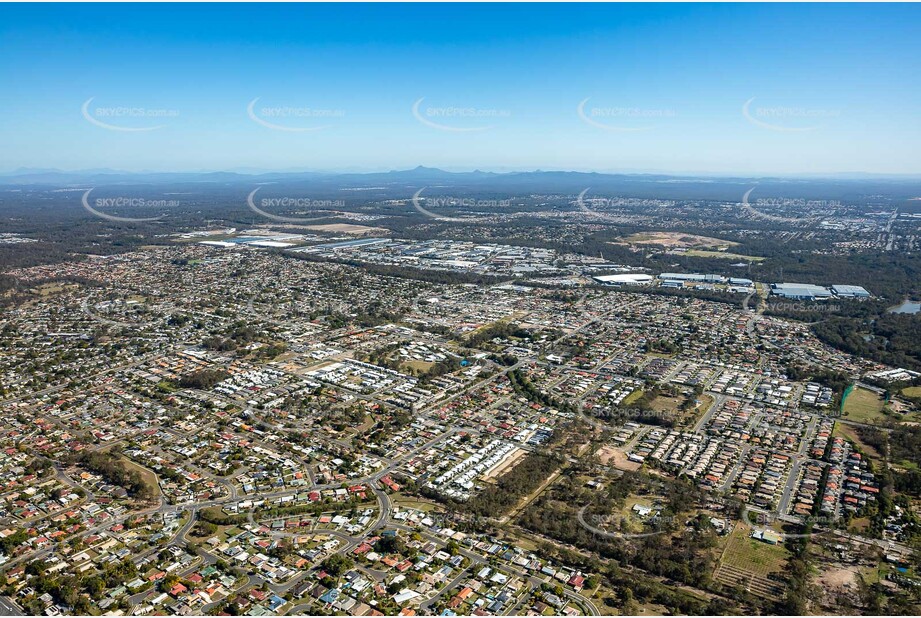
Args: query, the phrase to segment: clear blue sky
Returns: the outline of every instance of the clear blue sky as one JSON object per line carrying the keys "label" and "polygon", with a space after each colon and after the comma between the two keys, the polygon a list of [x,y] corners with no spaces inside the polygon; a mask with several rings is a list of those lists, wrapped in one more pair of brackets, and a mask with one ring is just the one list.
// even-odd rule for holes
{"label": "clear blue sky", "polygon": [[[456,169],[555,169],[739,173],[921,172],[921,7],[913,5],[101,5],[0,5],[0,144],[0,171],[29,167],[173,170],[264,169],[390,169],[422,165]],[[117,107],[158,111],[169,116],[152,119],[148,114],[104,115]],[[475,116],[439,115],[437,108],[462,108]],[[160,128],[144,131],[112,130],[92,121],[121,128]],[[271,128],[321,128],[311,132]],[[287,107],[287,116],[266,109]]]}

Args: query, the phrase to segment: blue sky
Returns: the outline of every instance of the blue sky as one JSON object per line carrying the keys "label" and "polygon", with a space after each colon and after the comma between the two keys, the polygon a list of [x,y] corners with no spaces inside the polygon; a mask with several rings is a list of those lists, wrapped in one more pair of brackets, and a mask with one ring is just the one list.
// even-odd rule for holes
{"label": "blue sky", "polygon": [[380,170],[426,165],[454,169],[554,169],[765,174],[854,172],[921,173],[921,7],[914,5],[224,5],[5,5],[0,5],[1,171],[25,167],[73,169],[177,170],[262,169],[285,170]]}

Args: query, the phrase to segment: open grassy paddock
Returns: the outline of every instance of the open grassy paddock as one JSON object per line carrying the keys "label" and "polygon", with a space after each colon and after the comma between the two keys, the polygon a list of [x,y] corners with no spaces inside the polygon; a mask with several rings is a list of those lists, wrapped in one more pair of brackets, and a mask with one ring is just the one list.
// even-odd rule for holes
{"label": "open grassy paddock", "polygon": [[874,424],[879,421],[886,418],[882,411],[884,402],[881,396],[874,392],[859,387],[853,389],[848,395],[844,402],[843,409],[843,417],[852,421],[870,424]]}

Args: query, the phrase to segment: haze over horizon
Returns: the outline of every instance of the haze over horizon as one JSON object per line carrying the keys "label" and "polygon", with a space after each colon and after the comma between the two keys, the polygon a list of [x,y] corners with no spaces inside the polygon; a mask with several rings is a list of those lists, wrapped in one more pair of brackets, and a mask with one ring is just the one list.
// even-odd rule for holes
{"label": "haze over horizon", "polygon": [[540,5],[524,11],[512,6],[389,5],[224,7],[218,16],[201,6],[57,6],[52,14],[40,7],[4,5],[0,10],[0,37],[9,61],[0,69],[8,95],[0,106],[0,131],[6,137],[0,170],[28,168],[147,170],[158,172],[249,169],[271,170],[382,171],[426,166],[450,170],[520,171],[563,170],[632,173],[734,175],[918,174],[921,168],[916,145],[921,137],[921,88],[915,75],[921,50],[921,23],[918,6],[714,5]]}
{"label": "haze over horizon", "polygon": [[250,167],[238,167],[223,169],[194,168],[186,169],[146,169],[94,168],[72,169],[23,167],[7,170],[0,170],[0,176],[9,179],[23,176],[60,175],[85,176],[112,174],[125,176],[234,174],[244,176],[275,175],[316,175],[320,176],[375,175],[390,173],[405,173],[417,170],[428,170],[450,174],[490,174],[498,176],[509,174],[596,174],[606,176],[659,176],[690,179],[699,178],[727,179],[732,178],[754,179],[758,178],[852,180],[873,179],[913,180],[921,178],[921,173],[898,173],[851,171],[804,173],[762,173],[754,172],[744,173],[685,170],[576,169],[481,167],[439,167],[420,164],[409,167],[381,166],[377,167],[329,168],[326,169],[299,167],[285,169]]}

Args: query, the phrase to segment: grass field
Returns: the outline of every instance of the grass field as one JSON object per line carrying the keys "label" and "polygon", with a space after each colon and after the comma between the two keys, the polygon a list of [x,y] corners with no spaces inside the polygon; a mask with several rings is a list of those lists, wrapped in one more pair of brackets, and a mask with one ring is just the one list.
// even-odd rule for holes
{"label": "grass field", "polygon": [[696,424],[699,419],[713,404],[715,400],[713,396],[707,394],[703,394],[698,398],[701,403],[691,410],[684,414],[680,421],[683,426],[692,426]]}
{"label": "grass field", "polygon": [[622,239],[622,241],[631,244],[651,244],[674,248],[715,248],[736,246],[740,243],[722,239],[678,232],[665,232],[654,231],[633,234]]}
{"label": "grass field", "polygon": [[686,398],[682,397],[671,397],[660,395],[650,402],[650,407],[657,412],[678,416],[679,412],[679,408]]}
{"label": "grass field", "polygon": [[750,538],[752,527],[739,522],[728,537],[725,551],[720,562],[739,568],[757,575],[765,576],[770,573],[783,571],[786,563],[790,556],[788,550],[781,545],[772,545]]}
{"label": "grass field", "polygon": [[31,290],[41,296],[47,296],[62,292],[68,289],[78,288],[77,284],[55,284],[50,283],[46,284],[40,284]]}
{"label": "grass field", "polygon": [[149,469],[137,464],[125,457],[119,458],[124,464],[127,469],[132,470],[136,470],[141,476],[145,484],[150,487],[153,493],[152,494],[155,498],[159,498],[161,494],[156,474]]}
{"label": "grass field", "polygon": [[722,259],[741,260],[755,262],[760,262],[765,260],[765,257],[752,256],[728,252],[692,249],[688,249],[684,254],[688,256]]}
{"label": "grass field", "polygon": [[622,401],[621,405],[626,406],[631,404],[643,396],[643,392],[640,388],[631,393]]}
{"label": "grass field", "polygon": [[867,516],[862,518],[856,518],[851,521],[848,530],[855,533],[860,534],[866,534],[866,533],[870,526],[870,520]]}
{"label": "grass field", "polygon": [[860,450],[872,459],[881,459],[881,454],[874,448],[868,445],[861,440],[859,434],[854,427],[841,423],[835,423],[833,431],[834,436],[841,436],[854,442]]}
{"label": "grass field", "polygon": [[911,387],[907,387],[901,390],[901,394],[907,397],[917,398],[921,398],[921,386],[915,386]]}
{"label": "grass field", "polygon": [[774,574],[783,572],[790,554],[782,545],[772,545],[750,538],[752,527],[740,521],[733,529],[726,541],[723,553],[713,576],[715,581],[731,588],[741,588],[757,596],[767,599],[775,599],[781,596],[785,591]]}
{"label": "grass field", "polygon": [[356,435],[368,430],[372,428],[376,422],[374,418],[366,414],[361,424],[355,429],[354,434]]}
{"label": "grass field", "polygon": [[515,532],[507,533],[500,533],[498,538],[511,543],[520,548],[526,551],[535,552],[539,550],[539,545],[536,540],[516,530]]}
{"label": "grass field", "polygon": [[418,374],[422,374],[430,370],[434,366],[433,362],[424,361],[420,360],[412,360],[403,362],[402,365],[411,369]]}
{"label": "grass field", "polygon": [[[634,505],[638,505],[646,507],[653,507],[653,498],[646,496],[641,497],[639,496],[629,495],[625,501],[624,507],[617,514],[620,520],[624,522],[622,530],[637,533],[641,533],[645,531],[645,520],[633,510]],[[616,525],[609,528],[617,529]]]}
{"label": "grass field", "polygon": [[433,503],[418,500],[412,497],[407,497],[400,493],[393,493],[391,498],[395,506],[414,509],[425,512],[430,512],[435,509],[436,505]]}
{"label": "grass field", "polygon": [[843,408],[843,416],[849,420],[862,423],[873,424],[886,418],[882,411],[884,403],[883,399],[876,393],[862,388],[855,388],[850,393],[845,400]]}

